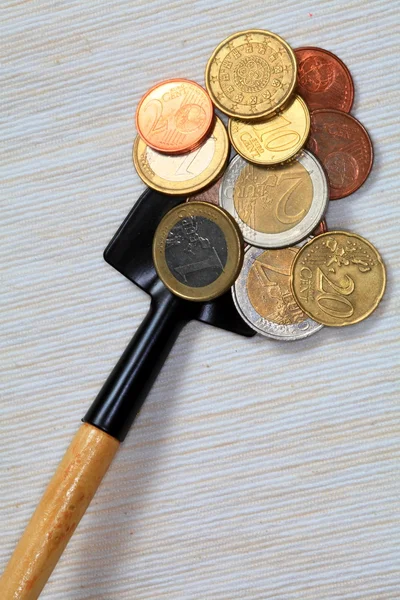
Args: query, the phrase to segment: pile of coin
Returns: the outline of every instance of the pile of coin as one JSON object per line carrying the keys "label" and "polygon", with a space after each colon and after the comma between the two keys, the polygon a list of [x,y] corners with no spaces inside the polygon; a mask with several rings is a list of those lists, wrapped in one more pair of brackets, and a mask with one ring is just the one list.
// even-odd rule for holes
{"label": "pile of coin", "polygon": [[[234,301],[243,319],[258,332],[275,339],[292,340],[304,338],[321,329],[322,325],[343,326],[359,322],[370,315],[383,297],[386,283],[385,268],[377,249],[357,234],[339,231],[328,232],[324,218],[329,202],[349,195],[360,187],[369,175],[373,161],[372,143],[366,130],[349,112],[353,104],[354,88],[350,72],[340,59],[326,50],[310,47],[293,50],[280,36],[265,30],[250,30],[233,34],[215,49],[207,64],[205,75],[206,89],[191,80],[177,79],[158,83],[144,95],[136,111],[136,125],[139,134],[134,144],[133,159],[138,174],[147,185],[163,193],[186,196],[188,201],[201,201],[219,205],[235,219],[247,244],[242,268],[232,290]],[[230,155],[230,141],[234,150]]]}

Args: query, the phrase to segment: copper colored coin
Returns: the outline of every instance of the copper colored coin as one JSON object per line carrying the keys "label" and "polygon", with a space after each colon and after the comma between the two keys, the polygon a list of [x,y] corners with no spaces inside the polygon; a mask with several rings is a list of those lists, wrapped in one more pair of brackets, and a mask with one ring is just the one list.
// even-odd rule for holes
{"label": "copper colored coin", "polygon": [[344,63],[332,53],[324,49],[313,47],[306,47],[295,50],[298,65],[297,86],[297,91],[306,102],[310,110],[322,108],[330,108],[350,112],[354,98],[354,85],[350,72]]}
{"label": "copper colored coin", "polygon": [[140,136],[146,144],[157,151],[172,154],[186,153],[198,147],[204,139],[209,131],[213,120],[213,105],[206,91],[197,83],[183,79],[174,79],[157,84],[146,93],[139,104],[136,113],[136,126]]}
{"label": "copper colored coin", "polygon": [[366,130],[357,119],[346,113],[331,109],[319,109],[311,112],[311,129],[307,147],[320,161],[324,166],[329,182],[331,200],[336,200],[348,196],[360,188],[367,178],[371,170],[373,162],[373,149],[371,140]]}
{"label": "copper colored coin", "polygon": [[207,188],[196,194],[188,198],[187,202],[197,201],[206,202],[219,206],[219,192],[222,181],[222,178],[221,178],[213,184]]}
{"label": "copper colored coin", "polygon": [[327,232],[328,231],[326,219],[322,219],[318,226],[316,227],[310,235],[310,236],[314,237],[322,234]]}

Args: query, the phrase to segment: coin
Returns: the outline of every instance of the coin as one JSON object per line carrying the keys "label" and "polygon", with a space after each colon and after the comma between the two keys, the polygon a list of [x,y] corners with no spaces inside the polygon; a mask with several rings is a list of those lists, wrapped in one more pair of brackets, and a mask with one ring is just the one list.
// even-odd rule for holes
{"label": "coin", "polygon": [[186,202],[200,201],[204,202],[208,202],[215,205],[219,206],[219,192],[222,181],[221,177],[219,180],[214,183],[209,187],[194,195],[189,197]]}
{"label": "coin", "polygon": [[238,153],[247,160],[256,164],[271,165],[282,163],[294,157],[303,147],[309,134],[310,126],[310,115],[306,104],[300,96],[294,96],[293,100],[284,108],[280,114],[269,118],[251,122],[237,119],[230,119],[228,129],[231,142]]}
{"label": "coin", "polygon": [[136,113],[136,126],[139,134],[147,145],[160,152],[171,154],[188,152],[199,146],[211,128],[213,116],[213,106],[210,98],[205,90],[195,82],[183,79],[173,79],[158,84],[149,90],[140,101]]}
{"label": "coin", "polygon": [[297,67],[294,53],[288,44],[276,34],[262,30],[250,30],[236,33],[225,40],[216,48],[208,62],[205,75],[206,87],[215,105],[223,112],[230,116],[242,119],[252,119],[264,117],[274,114],[291,97],[296,81]]}
{"label": "coin", "polygon": [[252,245],[268,248],[291,246],[308,236],[322,219],[328,203],[328,184],[322,167],[311,153],[303,151],[301,155],[290,163],[284,165],[267,167],[250,164],[238,155],[231,161],[224,175],[220,191],[220,205],[230,212],[238,222],[246,242]]}
{"label": "coin", "polygon": [[133,161],[138,174],[147,185],[161,192],[168,194],[188,194],[196,192],[208,185],[220,176],[226,164],[229,152],[229,141],[226,129],[222,122],[217,117],[214,128],[210,137],[197,149],[187,154],[181,155],[167,155],[157,152],[145,144],[139,135],[135,141],[133,151]]}
{"label": "coin", "polygon": [[294,260],[291,279],[292,291],[301,309],[314,320],[325,325],[340,327],[357,323],[365,319],[375,310],[383,296],[386,285],[386,273],[384,264],[378,252],[373,245],[359,235],[342,231],[331,231],[316,237],[302,247]]}
{"label": "coin", "polygon": [[306,102],[310,110],[321,108],[330,108],[350,112],[354,99],[354,85],[350,72],[344,63],[334,54],[326,50],[315,47],[305,47],[294,50],[298,64],[297,89]]}
{"label": "coin", "polygon": [[371,140],[367,132],[360,122],[352,116],[343,112],[331,109],[319,109],[311,112],[311,129],[309,139],[306,147],[313,152],[322,163],[328,176],[331,200],[336,200],[347,196],[360,188],[367,178],[371,170],[373,162],[373,149]]}
{"label": "coin", "polygon": [[290,286],[290,276],[292,263],[299,249],[293,247],[275,250],[265,250],[249,246],[245,253],[243,266],[239,276],[232,289],[233,299],[240,315],[254,330],[261,334],[275,339],[292,341],[305,338],[320,330],[322,326],[306,316],[299,307],[294,298]]}
{"label": "coin", "polygon": [[318,226],[311,232],[310,236],[314,237],[323,234],[321,233],[326,233],[328,230],[326,219],[324,219],[326,218],[322,219]]}
{"label": "coin", "polygon": [[182,298],[195,301],[207,301],[222,295],[232,286],[240,271],[243,261],[243,240],[239,229],[233,218],[221,208],[205,202],[192,202],[179,205],[170,211],[161,221],[156,231],[153,242],[153,260],[159,277],[170,291]]}

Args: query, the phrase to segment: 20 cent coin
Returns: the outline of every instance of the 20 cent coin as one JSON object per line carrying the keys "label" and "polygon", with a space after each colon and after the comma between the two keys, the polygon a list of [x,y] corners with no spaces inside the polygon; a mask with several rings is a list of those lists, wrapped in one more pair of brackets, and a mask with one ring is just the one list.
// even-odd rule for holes
{"label": "20 cent coin", "polygon": [[386,269],[376,248],[361,236],[341,231],[333,231],[317,236],[301,248],[294,261],[291,280],[293,294],[302,310],[316,321],[325,325],[338,327],[350,325],[364,320],[375,310],[383,296],[386,285]]}

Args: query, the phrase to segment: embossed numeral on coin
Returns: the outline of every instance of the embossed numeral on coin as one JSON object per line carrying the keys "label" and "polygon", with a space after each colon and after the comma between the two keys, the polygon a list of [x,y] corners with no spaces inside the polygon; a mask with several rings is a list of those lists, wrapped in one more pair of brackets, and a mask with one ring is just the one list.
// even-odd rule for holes
{"label": "embossed numeral on coin", "polygon": [[154,119],[150,129],[150,134],[156,133],[160,133],[168,129],[168,120],[162,116],[163,112],[163,106],[162,102],[157,99],[154,99],[149,102],[144,109],[144,112],[149,112],[149,108],[154,114]]}
{"label": "embossed numeral on coin", "polygon": [[318,266],[316,271],[317,285],[317,290],[322,293],[315,299],[320,309],[327,314],[333,317],[340,317],[344,318],[353,316],[354,311],[353,306],[349,300],[343,296],[349,296],[355,290],[355,284],[353,279],[347,275],[344,276],[342,286],[337,285],[328,278]]}
{"label": "embossed numeral on coin", "polygon": [[302,178],[286,178],[282,177],[279,182],[279,184],[284,181],[292,181],[294,182],[282,196],[276,205],[275,214],[276,212],[276,217],[281,223],[285,224],[289,224],[297,222],[307,211],[305,209],[301,209],[297,214],[293,215],[289,215],[287,212],[287,205],[290,198],[295,189],[298,188],[302,181]]}
{"label": "embossed numeral on coin", "polygon": [[190,168],[193,163],[196,159],[199,154],[203,149],[202,145],[201,147],[197,149],[197,151],[192,152],[185,156],[182,161],[179,165],[175,172],[176,176],[188,174],[193,174],[190,170]]}
{"label": "embossed numeral on coin", "polygon": [[275,151],[285,151],[296,145],[300,139],[300,135],[295,131],[288,129],[288,127],[292,125],[291,121],[282,116],[279,116],[266,123],[253,125],[253,129],[266,149],[272,152]]}
{"label": "embossed numeral on coin", "polygon": [[284,267],[280,268],[275,267],[265,263],[259,262],[261,261],[256,260],[254,264],[257,277],[259,279],[260,283],[269,287],[278,285],[277,283],[269,279],[267,271],[271,271],[286,276],[290,276],[290,268],[285,269]]}

